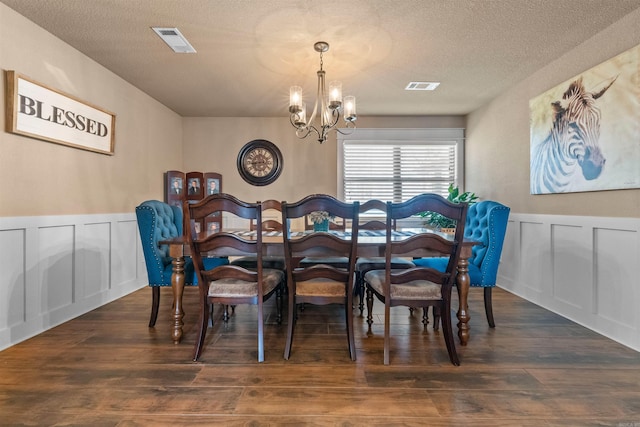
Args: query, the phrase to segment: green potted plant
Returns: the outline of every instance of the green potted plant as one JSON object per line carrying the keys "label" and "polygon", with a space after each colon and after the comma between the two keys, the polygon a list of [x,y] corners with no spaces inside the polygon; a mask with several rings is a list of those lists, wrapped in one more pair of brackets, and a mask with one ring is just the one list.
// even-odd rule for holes
{"label": "green potted plant", "polygon": [[[434,212],[427,211],[420,214],[421,217],[425,218],[425,224],[431,228],[446,232],[455,229],[456,225],[454,221],[439,214]],[[456,203],[466,202],[471,205],[477,202],[478,196],[472,192],[466,192],[460,193],[459,189],[452,184],[449,185],[447,200]]]}

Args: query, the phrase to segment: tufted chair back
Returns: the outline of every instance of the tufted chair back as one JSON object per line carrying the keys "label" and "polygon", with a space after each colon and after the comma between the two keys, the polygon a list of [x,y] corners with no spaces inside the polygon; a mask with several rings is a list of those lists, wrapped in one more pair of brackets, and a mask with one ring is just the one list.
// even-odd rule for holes
{"label": "tufted chair back", "polygon": [[[136,207],[136,214],[148,276],[149,286],[170,286],[172,269],[171,263],[172,259],[169,255],[169,249],[167,245],[159,245],[157,242],[182,235],[182,228],[183,216],[180,208],[157,200],[148,200]],[[193,285],[193,270],[191,261],[187,260],[185,264],[185,285]]]}
{"label": "tufted chair back", "polygon": [[486,200],[474,204],[469,207],[465,229],[465,237],[482,243],[473,247],[469,263],[477,267],[474,272],[470,270],[471,286],[487,287],[496,285],[496,278],[507,225],[510,208],[494,201]]}
{"label": "tufted chair back", "polygon": [[[169,245],[160,245],[158,242],[182,235],[183,227],[183,216],[181,208],[156,200],[148,200],[136,207],[136,213],[138,225],[148,277],[148,282],[152,290],[152,306],[149,327],[153,327],[157,319],[160,297],[160,287],[172,285],[171,280],[173,270],[172,259],[169,255]],[[197,281],[194,275],[193,264],[191,257],[185,257],[184,272],[184,286],[197,286]],[[228,259],[212,257],[204,260],[205,264],[209,268],[228,263]]]}

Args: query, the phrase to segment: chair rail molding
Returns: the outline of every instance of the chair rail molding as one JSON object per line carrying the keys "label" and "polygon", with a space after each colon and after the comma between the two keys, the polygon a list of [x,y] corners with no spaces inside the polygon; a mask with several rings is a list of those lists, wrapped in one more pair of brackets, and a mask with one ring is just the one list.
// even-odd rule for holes
{"label": "chair rail molding", "polygon": [[0,218],[0,323],[0,350],[4,349],[103,305],[147,285],[145,265],[137,229],[135,213],[120,214],[105,214]]}
{"label": "chair rail molding", "polygon": [[[640,279],[640,218],[630,218],[546,215],[515,213],[511,212],[509,219],[498,277],[498,286],[633,349],[640,351],[640,317],[637,306],[640,302],[640,288],[637,284]],[[494,308],[499,328],[499,306]]]}

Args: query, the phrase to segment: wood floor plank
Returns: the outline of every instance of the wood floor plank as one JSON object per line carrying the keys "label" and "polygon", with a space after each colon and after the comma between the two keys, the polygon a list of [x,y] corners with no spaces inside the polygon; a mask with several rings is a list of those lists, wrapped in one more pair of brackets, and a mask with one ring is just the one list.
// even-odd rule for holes
{"label": "wood floor plank", "polygon": [[468,369],[461,369],[444,366],[436,370],[427,370],[422,367],[412,366],[393,367],[372,365],[364,368],[367,383],[370,387],[379,388],[406,388],[464,390],[503,390],[540,389],[544,385],[533,375],[523,369],[476,368]]}
{"label": "wood floor plank", "polygon": [[404,416],[409,417],[432,417],[440,415],[436,407],[431,400],[428,392],[421,390],[395,389],[351,388],[316,387],[296,388],[279,388],[263,387],[259,388],[247,387],[236,407],[236,413],[274,415],[282,414],[282,409],[287,407],[286,414],[298,416],[369,416],[373,407],[377,416],[384,417]]}
{"label": "wood floor plank", "polygon": [[257,370],[252,366],[203,366],[192,383],[193,386],[252,386],[305,388],[311,385],[315,388],[326,387],[366,387],[368,383],[362,366],[355,364],[339,366],[332,366],[330,375],[328,375],[326,366],[320,365],[313,366],[298,364],[292,364],[285,367],[274,365],[266,365]]}
{"label": "wood floor plank", "polygon": [[640,416],[640,391],[610,392],[604,393],[598,390],[582,390],[572,389],[572,393],[566,390],[555,389],[549,390],[516,391],[512,390],[452,391],[430,391],[430,395],[442,416],[446,417],[455,415],[466,414],[475,418],[510,417],[540,417],[546,419],[569,417],[626,419],[632,419]]}

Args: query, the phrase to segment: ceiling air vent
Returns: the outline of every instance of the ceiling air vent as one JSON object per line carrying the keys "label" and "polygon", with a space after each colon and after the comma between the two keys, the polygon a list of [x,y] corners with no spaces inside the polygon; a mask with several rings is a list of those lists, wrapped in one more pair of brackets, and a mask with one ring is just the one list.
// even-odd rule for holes
{"label": "ceiling air vent", "polygon": [[177,28],[153,27],[152,28],[154,31],[171,49],[178,53],[196,53],[196,51],[193,47],[180,32]]}
{"label": "ceiling air vent", "polygon": [[405,88],[405,90],[429,91],[433,91],[434,90],[438,87],[440,83],[438,82],[410,82]]}

